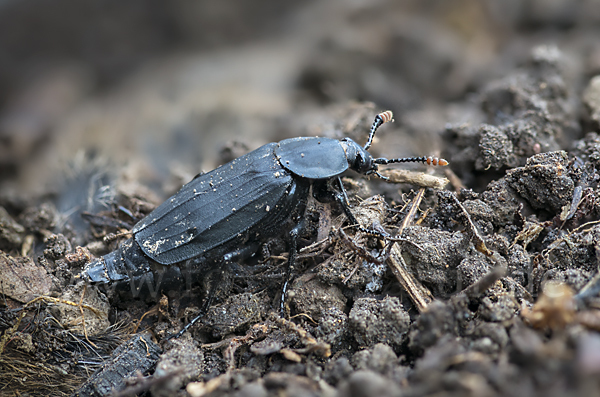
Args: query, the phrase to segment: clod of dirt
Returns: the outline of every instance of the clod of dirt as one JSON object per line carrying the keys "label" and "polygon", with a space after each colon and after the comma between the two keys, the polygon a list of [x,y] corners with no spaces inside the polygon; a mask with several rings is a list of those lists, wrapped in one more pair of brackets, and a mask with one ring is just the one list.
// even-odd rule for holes
{"label": "clod of dirt", "polygon": [[337,385],[341,381],[348,377],[354,370],[348,358],[344,356],[340,356],[334,361],[329,361],[325,366],[323,374],[324,379],[331,385]]}
{"label": "clod of dirt", "polygon": [[598,170],[600,163],[600,136],[595,132],[588,132],[583,139],[575,142],[575,148],[576,152],[585,159],[589,160]]}
{"label": "clod of dirt", "polygon": [[53,260],[64,257],[68,253],[72,251],[72,247],[68,239],[64,235],[60,234],[53,234],[45,240],[46,247],[43,252],[44,256],[48,259]]}
{"label": "clod of dirt", "polygon": [[477,313],[480,318],[486,321],[493,322],[507,322],[513,318],[518,312],[519,306],[514,297],[508,294],[504,294],[502,295],[497,295],[482,298]]}
{"label": "clod of dirt", "polygon": [[494,396],[494,389],[488,384],[489,374],[493,370],[493,364],[489,357],[477,352],[468,352],[467,347],[467,341],[461,338],[455,338],[450,335],[447,335],[427,350],[426,354],[416,362],[415,369],[408,380],[412,383],[421,383],[423,389],[422,393],[430,395],[440,394],[447,390],[455,390],[457,395]]}
{"label": "clod of dirt", "polygon": [[319,321],[318,327],[314,331],[316,337],[320,340],[330,345],[334,351],[339,349],[337,348],[342,348],[346,336],[348,331],[348,315],[343,311],[335,307],[331,307],[323,312]]}
{"label": "clod of dirt", "polygon": [[119,391],[124,389],[131,378],[135,378],[137,373],[145,374],[155,365],[161,351],[160,347],[152,341],[149,335],[145,334],[135,336],[114,350],[111,359],[106,362],[103,366],[86,381],[74,395],[75,397],[82,396],[101,397],[108,396],[115,391]]}
{"label": "clod of dirt", "polygon": [[489,271],[493,266],[489,261],[489,259],[482,254],[478,253],[474,253],[474,254],[463,259],[457,267],[457,289],[461,290],[477,281]]}
{"label": "clod of dirt", "polygon": [[162,397],[166,397],[175,395],[177,391],[191,381],[198,378],[202,372],[202,364],[204,357],[202,350],[198,347],[198,343],[188,336],[178,339],[173,339],[170,343],[172,344],[171,348],[161,355],[153,376],[155,378],[165,377],[174,373],[178,373],[168,379],[166,383],[154,386],[150,389],[153,396]]}
{"label": "clod of dirt", "polygon": [[359,345],[364,346],[372,346],[378,343],[385,343],[396,346],[400,345],[404,340],[410,324],[410,318],[397,297],[387,297],[382,300],[377,300],[373,298],[360,298],[355,301],[349,315],[349,324],[351,329],[355,332],[354,336]]}
{"label": "clod of dirt", "polygon": [[417,377],[422,376],[429,372],[433,371],[442,373],[445,370],[450,366],[452,357],[466,353],[466,341],[461,338],[450,335],[445,335],[427,350],[425,354],[416,361],[415,369],[415,373],[413,376]]}
{"label": "clod of dirt", "polygon": [[406,263],[412,270],[418,280],[433,289],[434,296],[444,296],[455,292],[456,284],[457,267],[469,251],[470,242],[468,236],[459,232],[452,233],[418,226],[406,227],[402,237],[410,240],[412,244],[404,244],[404,250]]}
{"label": "clod of dirt", "polygon": [[322,391],[322,387],[320,383],[303,376],[299,376],[294,374],[272,372],[265,375],[263,384],[268,393],[267,395],[307,395],[319,395]]}
{"label": "clod of dirt", "polygon": [[56,226],[59,216],[55,206],[49,203],[44,203],[37,207],[31,207],[27,208],[20,214],[19,219],[20,223],[30,232],[38,232],[44,230],[51,230]]}
{"label": "clod of dirt", "polygon": [[515,222],[515,218],[521,206],[518,195],[516,193],[508,184],[505,178],[500,179],[492,182],[488,185],[486,190],[481,195],[481,200],[485,202],[490,208],[494,214],[493,223],[498,228],[503,228],[507,226],[512,227]]}
{"label": "clod of dirt", "polygon": [[539,362],[539,359],[545,355],[544,348],[544,342],[540,334],[532,329],[525,326],[522,322],[518,321],[510,329],[509,334],[510,336],[512,361],[521,362],[525,362],[530,365],[534,365]]}
{"label": "clod of dirt", "polygon": [[487,123],[475,127],[463,124],[449,125],[446,131],[448,146],[444,155],[461,175],[465,183],[470,183],[474,177],[472,170],[500,169],[524,164],[527,158],[537,153],[560,150],[559,143],[576,135],[579,130],[576,113],[573,109],[575,100],[566,87],[563,75],[562,66],[565,61],[562,53],[555,46],[539,46],[532,50],[529,62],[524,68],[490,84],[482,96],[481,107],[487,114]]}
{"label": "clod of dirt", "polygon": [[325,284],[312,274],[307,274],[299,277],[295,280],[292,287],[289,292],[289,299],[291,304],[297,313],[303,313],[309,316],[315,321],[320,322],[325,313],[331,308],[335,308],[343,312],[347,300],[337,286],[329,286]]}
{"label": "clod of dirt", "polygon": [[465,200],[462,204],[467,211],[471,219],[478,231],[484,235],[488,235],[493,234],[496,214],[488,204],[481,200],[477,199],[473,200]]}
{"label": "clod of dirt", "polygon": [[473,339],[470,345],[472,349],[489,355],[493,358],[498,357],[501,352],[505,349],[509,342],[509,336],[505,327],[502,323],[480,322],[473,331],[471,335]]}
{"label": "clod of dirt", "polygon": [[534,268],[532,274],[535,290],[538,290],[543,282],[551,280],[565,283],[578,292],[598,271],[596,259],[595,241],[600,232],[600,226],[596,225],[569,235],[562,233],[549,233],[543,241],[548,248],[534,258]]}
{"label": "clod of dirt", "polygon": [[260,356],[264,356],[279,352],[285,346],[298,342],[297,335],[287,333],[283,330],[275,330],[268,334],[266,338],[252,344],[251,349],[252,353]]}
{"label": "clod of dirt", "polygon": [[207,314],[203,318],[203,326],[210,329],[215,338],[221,338],[235,332],[240,332],[246,329],[252,324],[258,322],[268,306],[269,302],[267,302],[268,298],[263,294],[242,293],[237,295],[232,296],[224,303],[212,306]]}
{"label": "clod of dirt", "polygon": [[339,395],[343,396],[364,397],[376,396],[381,397],[398,397],[402,395],[401,390],[395,382],[375,372],[367,370],[360,370],[351,374],[347,381],[341,382],[339,388]]}
{"label": "clod of dirt", "polygon": [[29,257],[22,257],[14,258],[0,251],[0,288],[2,293],[19,302],[26,303],[41,295],[49,295],[52,284],[52,279],[43,266],[38,265]]}
{"label": "clod of dirt", "polygon": [[469,330],[474,325],[470,322],[474,317],[474,313],[468,308],[469,300],[463,295],[458,295],[446,302],[436,301],[432,302],[427,308],[411,325],[409,333],[409,339],[408,348],[417,356],[421,356],[426,349],[436,344],[443,337],[447,336],[451,337],[460,335],[462,331]]}
{"label": "clod of dirt", "polygon": [[8,213],[3,207],[0,207],[0,249],[10,250],[15,249],[21,246],[23,239],[23,235],[25,231],[24,227],[15,221]]}
{"label": "clod of dirt", "polygon": [[486,170],[491,167],[499,169],[505,166],[513,167],[518,165],[518,158],[514,152],[514,146],[507,133],[492,125],[482,124],[479,130],[479,144],[480,154],[475,163],[475,168],[479,170]]}
{"label": "clod of dirt", "polygon": [[574,183],[569,174],[568,161],[567,153],[563,151],[538,154],[528,159],[525,167],[516,168],[508,171],[506,176],[508,184],[518,192],[533,208],[540,209],[546,209],[554,213],[558,213],[565,204],[570,203],[573,195]]}
{"label": "clod of dirt", "polygon": [[[501,265],[505,265],[507,268],[509,276],[518,283],[523,286],[527,284],[530,271],[531,256],[521,244],[513,244],[508,238],[513,236],[511,234],[507,237],[501,234],[492,234],[486,240],[486,244],[494,251],[498,252],[501,256],[500,261],[506,260],[506,263],[500,263]],[[498,263],[493,264],[497,265]]]}
{"label": "clod of dirt", "polygon": [[382,343],[378,343],[368,349],[359,351],[352,356],[352,364],[355,370],[369,370],[393,378],[398,381],[400,381],[407,376],[406,375],[408,368],[399,366],[399,360],[393,349],[389,345]]}

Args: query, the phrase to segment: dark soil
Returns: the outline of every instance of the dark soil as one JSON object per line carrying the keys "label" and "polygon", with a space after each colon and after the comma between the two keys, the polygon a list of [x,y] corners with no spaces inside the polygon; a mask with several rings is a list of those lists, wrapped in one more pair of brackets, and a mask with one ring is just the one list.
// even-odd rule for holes
{"label": "dark soil", "polygon": [[[378,2],[253,2],[252,8],[232,1],[168,2],[65,0],[49,3],[6,1],[0,8],[0,362],[0,395],[132,396],[600,396],[600,43],[600,10],[593,1],[526,1],[495,4],[465,0]],[[251,259],[225,267],[224,273],[204,271],[192,283],[154,295],[133,296],[129,284],[87,285],[78,275],[90,261],[117,248],[137,222],[199,172],[209,170],[269,142],[295,136],[349,137],[364,144],[375,113],[393,109],[396,121],[382,126],[370,151],[385,158],[431,155],[449,160],[448,168],[409,165],[411,183],[393,183],[348,173],[343,179],[360,225],[397,237],[384,239],[349,228],[340,208],[309,201],[298,260],[282,318],[279,304],[288,255],[287,236],[273,238]],[[179,338],[170,338],[197,315],[216,284],[214,299],[206,315]],[[409,176],[389,171],[392,180]]]}

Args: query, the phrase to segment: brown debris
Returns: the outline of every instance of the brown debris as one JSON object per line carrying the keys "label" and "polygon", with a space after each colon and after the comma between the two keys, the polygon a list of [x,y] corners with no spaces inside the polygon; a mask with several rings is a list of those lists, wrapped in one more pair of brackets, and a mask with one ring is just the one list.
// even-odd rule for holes
{"label": "brown debris", "polygon": [[534,327],[539,328],[555,330],[562,330],[569,324],[574,323],[576,312],[576,307],[573,290],[564,284],[548,282],[544,285],[543,292],[531,310],[524,308],[521,314],[526,321]]}
{"label": "brown debris", "polygon": [[448,179],[424,173],[420,172],[412,172],[407,170],[397,169],[384,169],[379,172],[384,176],[388,178],[390,183],[406,183],[418,186],[419,187],[427,187],[435,189],[442,189],[449,183]]}
{"label": "brown debris", "polygon": [[39,296],[48,295],[52,286],[52,279],[43,266],[39,266],[30,257],[22,257],[14,258],[0,251],[0,292],[13,299],[23,303],[29,302]]}

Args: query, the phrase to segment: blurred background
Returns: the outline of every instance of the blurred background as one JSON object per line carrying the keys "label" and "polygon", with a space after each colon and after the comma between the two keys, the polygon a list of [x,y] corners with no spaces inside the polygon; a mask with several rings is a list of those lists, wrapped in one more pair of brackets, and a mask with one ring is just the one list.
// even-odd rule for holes
{"label": "blurred background", "polygon": [[[327,134],[352,129],[343,123],[356,124],[354,109],[370,122],[378,110],[393,109],[396,124],[382,129],[380,140],[372,149],[383,156],[438,154],[444,150],[438,138],[447,123],[475,123],[485,120],[478,99],[481,89],[527,60],[532,48],[540,44],[555,44],[566,55],[565,74],[569,86],[582,91],[590,77],[600,72],[600,0],[0,0],[0,200],[3,205],[17,210],[33,200],[57,194],[65,189],[83,191],[82,197],[70,197],[60,211],[82,198],[89,191],[118,179],[119,189],[139,189],[141,185],[154,193],[158,202],[200,172],[265,143],[299,135]],[[357,102],[374,102],[365,116]],[[85,189],[68,189],[92,181]]]}

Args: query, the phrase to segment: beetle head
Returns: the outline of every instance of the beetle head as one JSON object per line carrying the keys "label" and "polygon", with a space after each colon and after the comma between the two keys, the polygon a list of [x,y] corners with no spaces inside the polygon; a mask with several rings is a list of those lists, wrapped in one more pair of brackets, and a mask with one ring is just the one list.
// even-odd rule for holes
{"label": "beetle head", "polygon": [[381,125],[392,120],[393,116],[392,111],[384,111],[376,116],[371,129],[368,140],[364,147],[360,146],[356,142],[349,138],[342,139],[341,143],[344,149],[348,163],[350,168],[359,173],[366,175],[373,174],[384,180],[388,180],[387,176],[381,175],[378,171],[378,165],[382,165],[395,163],[414,162],[422,162],[429,165],[440,166],[444,166],[448,165],[448,161],[440,158],[430,156],[416,157],[409,157],[389,159],[385,158],[373,158],[367,150],[371,145],[376,131]]}
{"label": "beetle head", "polygon": [[350,138],[345,138],[340,141],[344,148],[349,166],[353,170],[362,174],[369,174],[377,171],[378,167],[370,153]]}

